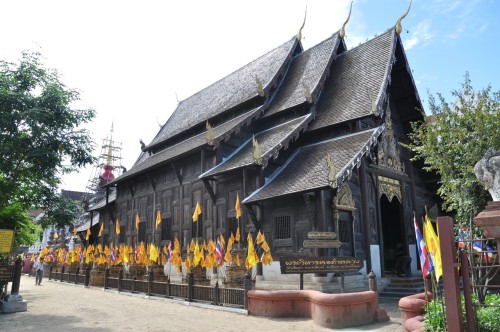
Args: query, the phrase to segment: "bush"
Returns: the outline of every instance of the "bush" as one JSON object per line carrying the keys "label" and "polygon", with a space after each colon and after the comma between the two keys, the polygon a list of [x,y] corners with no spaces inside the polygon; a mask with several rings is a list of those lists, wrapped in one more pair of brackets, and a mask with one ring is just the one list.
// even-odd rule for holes
{"label": "bush", "polygon": [[[478,329],[482,332],[498,331],[498,326],[500,326],[500,294],[491,294],[486,295],[484,306],[476,306],[477,325],[481,327]],[[435,299],[428,304],[424,318],[424,325],[425,331],[445,331],[445,311],[444,300]],[[461,301],[463,317],[465,318],[465,306],[463,294],[461,294]],[[473,296],[473,303],[478,303],[475,293]],[[464,325],[466,325],[465,320]]]}

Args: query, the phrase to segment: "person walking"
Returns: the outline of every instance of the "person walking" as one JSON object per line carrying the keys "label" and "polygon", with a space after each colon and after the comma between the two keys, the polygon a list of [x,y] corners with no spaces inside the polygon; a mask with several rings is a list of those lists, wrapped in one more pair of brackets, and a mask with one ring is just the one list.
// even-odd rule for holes
{"label": "person walking", "polygon": [[36,265],[36,285],[40,285],[42,280],[44,269],[44,258],[42,257],[40,258],[39,258],[38,262]]}

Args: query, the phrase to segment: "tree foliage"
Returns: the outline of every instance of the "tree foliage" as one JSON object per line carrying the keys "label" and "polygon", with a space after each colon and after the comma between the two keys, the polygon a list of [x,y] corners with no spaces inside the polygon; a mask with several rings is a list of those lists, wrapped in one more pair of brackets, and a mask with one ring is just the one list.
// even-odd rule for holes
{"label": "tree foliage", "polygon": [[[24,52],[18,64],[0,60],[0,212],[14,205],[27,210],[34,207],[46,209],[58,200],[57,189],[63,175],[95,161],[91,154],[93,144],[87,130],[82,128],[83,124],[90,122],[96,114],[92,109],[72,109],[71,104],[79,99],[78,91],[66,87],[60,80],[58,73],[54,70],[45,68],[41,61],[41,55],[37,53]],[[0,228],[6,222],[0,219]]]}
{"label": "tree foliage", "polygon": [[475,165],[483,156],[489,147],[500,149],[500,91],[493,92],[491,86],[479,91],[474,90],[468,73],[466,73],[464,81],[461,85],[460,90],[452,90],[452,97],[457,99],[450,104],[439,92],[436,98],[430,94],[429,100],[431,115],[426,118],[424,122],[412,123],[413,132],[410,136],[411,144],[407,145],[415,154],[414,159],[422,159],[425,170],[433,170],[437,172],[441,179],[438,193],[444,201],[443,208],[448,211],[454,211],[459,222],[467,225],[471,216],[476,216],[492,198],[475,176],[474,169]]}
{"label": "tree foliage", "polygon": [[44,229],[52,225],[56,226],[56,228],[62,228],[66,225],[72,225],[74,221],[83,211],[79,202],[73,199],[60,195],[44,212],[44,216],[40,220],[40,226]]}

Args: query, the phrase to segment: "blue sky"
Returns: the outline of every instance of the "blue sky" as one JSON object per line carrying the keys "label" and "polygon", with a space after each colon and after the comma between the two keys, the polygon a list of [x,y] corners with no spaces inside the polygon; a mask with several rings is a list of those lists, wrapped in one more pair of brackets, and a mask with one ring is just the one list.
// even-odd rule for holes
{"label": "blue sky", "polygon": [[[3,15],[0,21],[0,58],[13,61],[19,58],[22,50],[40,51],[44,57],[46,65],[59,71],[66,86],[81,90],[81,100],[74,107],[91,107],[97,111],[96,119],[88,128],[97,144],[108,135],[114,121],[114,138],[123,144],[123,165],[129,169],[140,153],[139,139],[149,142],[174,110],[178,100],[184,99],[286,41],[297,33],[302,23],[307,4],[307,17],[302,42],[306,49],[329,37],[339,29],[347,17],[350,0],[302,0],[204,1],[200,0],[168,1],[153,0],[143,1],[114,0],[102,1],[33,0],[15,1],[2,0],[0,6]],[[499,48],[500,34],[500,0],[447,1],[443,0],[415,0],[408,15],[403,21],[404,31],[401,35],[418,90],[425,108],[428,90],[434,94],[440,91],[447,98],[451,98],[449,91],[459,88],[465,72],[469,71],[474,88],[479,89],[491,84],[494,90],[500,90]],[[397,20],[407,9],[409,2],[404,0],[356,0],[353,5],[351,18],[346,28],[346,41],[348,48],[354,47],[393,26]],[[92,171],[90,167],[65,178],[64,189],[83,191]]]}

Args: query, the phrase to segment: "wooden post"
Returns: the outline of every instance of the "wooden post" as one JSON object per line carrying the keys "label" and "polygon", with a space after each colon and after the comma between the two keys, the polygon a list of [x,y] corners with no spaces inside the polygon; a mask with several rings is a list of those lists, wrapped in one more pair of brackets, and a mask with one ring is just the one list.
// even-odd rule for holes
{"label": "wooden post", "polygon": [[191,271],[188,275],[188,279],[187,300],[188,302],[192,302],[193,296],[194,278],[194,276],[192,272]]}
{"label": "wooden post", "polygon": [[120,268],[118,278],[117,287],[117,291],[120,292],[121,290],[121,285],[123,277],[123,270],[124,269]]}
{"label": "wooden post", "polygon": [[84,281],[84,286],[87,287],[89,286],[90,276],[90,270],[89,266],[86,266],[85,270]]}
{"label": "wooden post", "polygon": [[109,272],[109,267],[106,267],[104,277],[104,283],[103,288],[106,289],[108,288],[108,284]]}
{"label": "wooden post", "polygon": [[247,271],[244,278],[244,309],[247,310],[248,308],[248,297],[247,295],[248,291],[252,289],[251,278],[249,272]]}
{"label": "wooden post", "polygon": [[475,332],[476,323],[475,323],[472,300],[472,291],[470,275],[469,267],[469,263],[466,251],[460,251],[460,256],[462,276],[464,295],[466,313],[467,325],[467,330],[470,332]]}
{"label": "wooden post", "polygon": [[63,275],[65,270],[65,266],[63,265],[61,269],[60,282],[64,281],[63,280]]}
{"label": "wooden post", "polygon": [[[49,280],[51,280],[52,270],[53,266],[52,268],[52,265],[50,265],[49,270]],[[43,272],[42,273],[43,275]]]}
{"label": "wooden post", "polygon": [[345,291],[345,287],[344,280],[345,282],[344,273],[340,273],[340,280],[341,278],[340,289],[341,293],[344,293]]}
{"label": "wooden post", "polygon": [[168,276],[166,283],[166,297],[170,297],[170,279]]}
{"label": "wooden post", "polygon": [[79,267],[78,265],[75,272],[75,283],[74,281],[75,285],[76,285],[78,281]]}
{"label": "wooden post", "polygon": [[214,289],[214,303],[215,305],[219,305],[219,286],[218,281],[217,279]]}
{"label": "wooden post", "polygon": [[153,273],[152,267],[148,272],[147,280],[148,278],[147,295],[150,296],[151,296],[152,283],[153,279],[154,271]]}
{"label": "wooden post", "polygon": [[132,283],[132,288],[131,292],[134,293],[135,291],[136,277],[134,277]]}
{"label": "wooden post", "polygon": [[19,294],[20,282],[21,277],[22,265],[21,267],[22,262],[21,258],[17,258],[15,261],[14,266],[12,283],[11,292],[12,295],[17,295]]}
{"label": "wooden post", "polygon": [[439,233],[441,254],[443,265],[443,277],[446,309],[446,319],[448,331],[464,331],[462,313],[460,300],[458,272],[456,265],[457,260],[456,251],[454,247],[453,222],[452,218],[448,217],[438,217],[437,221]]}

